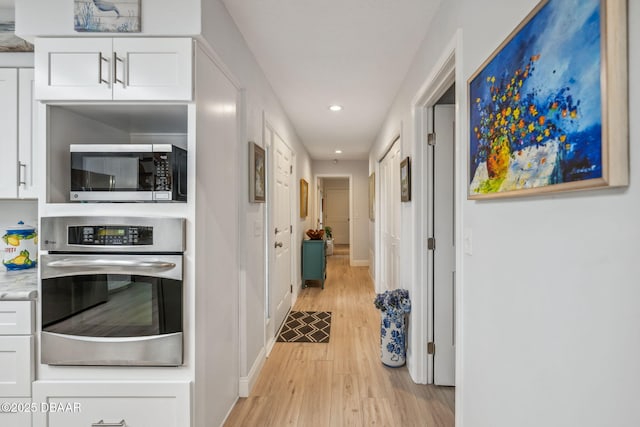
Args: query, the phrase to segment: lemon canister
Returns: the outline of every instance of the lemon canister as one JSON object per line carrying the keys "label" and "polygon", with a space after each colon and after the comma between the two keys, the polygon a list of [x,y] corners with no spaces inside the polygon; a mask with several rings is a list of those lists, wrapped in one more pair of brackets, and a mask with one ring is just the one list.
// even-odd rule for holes
{"label": "lemon canister", "polygon": [[2,261],[7,270],[20,270],[37,267],[37,250],[38,240],[35,227],[27,225],[20,221],[17,226],[7,228],[6,233],[2,238],[3,247],[2,254]]}

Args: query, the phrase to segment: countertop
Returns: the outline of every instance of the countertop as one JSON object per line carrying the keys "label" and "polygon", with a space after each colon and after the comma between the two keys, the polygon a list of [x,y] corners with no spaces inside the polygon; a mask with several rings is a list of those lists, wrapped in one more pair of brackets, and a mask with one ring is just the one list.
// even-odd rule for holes
{"label": "countertop", "polygon": [[0,265],[0,301],[5,300],[35,300],[37,297],[37,269],[35,268],[17,271],[7,271]]}

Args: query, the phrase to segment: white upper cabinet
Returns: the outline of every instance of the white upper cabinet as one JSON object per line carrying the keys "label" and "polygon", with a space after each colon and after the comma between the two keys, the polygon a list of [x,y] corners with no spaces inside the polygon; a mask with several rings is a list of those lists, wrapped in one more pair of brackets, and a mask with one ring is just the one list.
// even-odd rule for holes
{"label": "white upper cabinet", "polygon": [[33,69],[1,68],[0,73],[0,154],[3,163],[0,169],[0,199],[37,198],[38,194],[35,186],[37,170],[34,156],[37,150],[33,147],[37,140],[35,136],[35,106],[33,96]]}
{"label": "white upper cabinet", "polygon": [[36,135],[38,103],[34,97],[35,84],[34,73],[34,69],[30,68],[26,69],[19,69],[18,113],[18,198],[38,198],[38,179],[41,168],[38,164],[38,153],[37,144],[39,140]]}
{"label": "white upper cabinet", "polygon": [[41,38],[36,40],[35,64],[36,68],[36,99],[43,100],[173,100],[188,101],[192,99],[192,43],[190,38]]}
{"label": "white upper cabinet", "polygon": [[0,198],[17,198],[18,193],[17,189],[18,165],[18,145],[17,141],[18,133],[18,69],[0,69],[0,116],[0,155],[2,158],[2,167],[0,167]]}

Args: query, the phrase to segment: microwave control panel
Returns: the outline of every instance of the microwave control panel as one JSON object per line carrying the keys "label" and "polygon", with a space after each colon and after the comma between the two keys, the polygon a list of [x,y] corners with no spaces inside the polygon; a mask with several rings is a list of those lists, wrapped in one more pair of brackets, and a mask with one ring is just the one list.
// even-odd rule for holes
{"label": "microwave control panel", "polygon": [[68,227],[68,244],[92,246],[144,246],[153,244],[153,227],[147,226],[85,226],[72,226]]}

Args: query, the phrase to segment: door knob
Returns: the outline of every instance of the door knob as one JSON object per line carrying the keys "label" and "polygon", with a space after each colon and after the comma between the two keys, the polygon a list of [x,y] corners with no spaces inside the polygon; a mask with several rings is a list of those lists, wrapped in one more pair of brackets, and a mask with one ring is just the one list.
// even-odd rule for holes
{"label": "door knob", "polygon": [[283,243],[281,242],[276,242],[275,244],[275,248],[282,247],[283,247]]}

